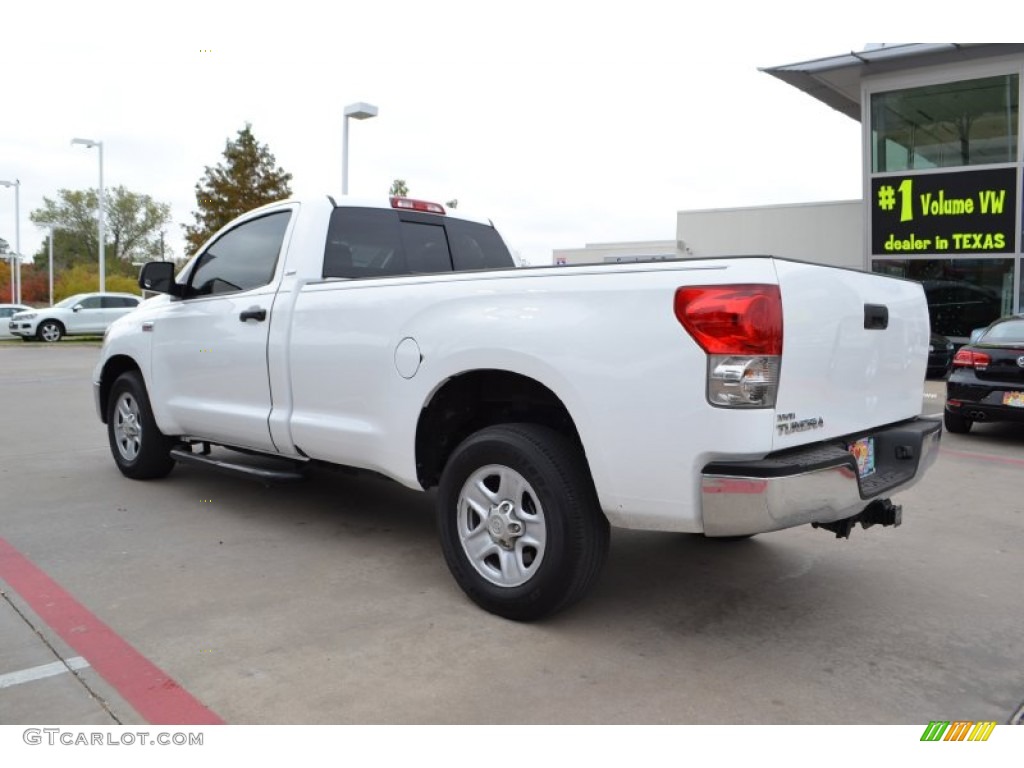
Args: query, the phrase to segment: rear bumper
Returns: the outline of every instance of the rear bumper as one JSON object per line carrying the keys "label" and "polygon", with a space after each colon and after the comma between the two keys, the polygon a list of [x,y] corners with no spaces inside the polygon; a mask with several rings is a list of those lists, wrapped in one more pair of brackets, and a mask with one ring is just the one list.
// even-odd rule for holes
{"label": "rear bumper", "polygon": [[[732,536],[759,533],[811,523],[829,523],[859,514],[873,501],[910,487],[921,478],[937,457],[941,433],[941,422],[934,419],[918,418],[913,420],[850,437],[846,440],[823,443],[778,453],[757,461],[711,463],[704,469],[701,488],[704,531],[707,536]],[[876,470],[866,478],[859,478],[856,461],[847,448],[847,443],[862,437],[874,437]]]}
{"label": "rear bumper", "polygon": [[[1024,383],[979,380],[975,379],[975,383],[963,383],[959,381],[952,381],[947,384],[946,411],[956,414],[973,421],[999,421],[1024,422],[1024,408],[1004,404],[1005,393],[1024,391]],[[957,372],[956,377],[965,379],[965,374]]]}

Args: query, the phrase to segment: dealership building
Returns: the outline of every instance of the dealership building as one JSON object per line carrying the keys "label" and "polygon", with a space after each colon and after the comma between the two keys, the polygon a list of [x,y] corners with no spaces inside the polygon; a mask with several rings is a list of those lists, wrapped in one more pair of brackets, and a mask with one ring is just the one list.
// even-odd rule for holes
{"label": "dealership building", "polygon": [[1024,311],[1022,211],[1024,169],[1019,108],[1024,68],[1024,44],[909,44],[879,46],[868,50],[762,70],[862,123],[862,199],[805,204],[677,212],[676,241],[595,244],[554,252],[555,264],[606,262],[764,253],[821,263],[823,253],[832,265],[869,270],[923,282],[935,331],[964,342],[970,331],[1004,314]]}

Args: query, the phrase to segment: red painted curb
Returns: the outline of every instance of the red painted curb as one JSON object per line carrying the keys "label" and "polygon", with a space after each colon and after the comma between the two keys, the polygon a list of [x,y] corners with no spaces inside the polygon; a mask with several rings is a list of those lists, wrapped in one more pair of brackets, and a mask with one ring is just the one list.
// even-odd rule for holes
{"label": "red painted curb", "polygon": [[0,578],[7,582],[40,618],[68,644],[148,722],[157,725],[208,725],[225,724],[219,716],[199,702],[166,673],[152,663],[76,600],[58,584],[4,539],[0,537]]}

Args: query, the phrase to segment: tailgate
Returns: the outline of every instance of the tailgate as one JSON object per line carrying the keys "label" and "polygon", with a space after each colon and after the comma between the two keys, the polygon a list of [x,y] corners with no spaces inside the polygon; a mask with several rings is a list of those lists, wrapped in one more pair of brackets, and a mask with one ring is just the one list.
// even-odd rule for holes
{"label": "tailgate", "polygon": [[774,450],[778,450],[860,432],[918,416],[921,412],[930,330],[926,301],[921,284],[870,273],[785,261],[776,261],[783,311],[783,347],[774,431]]}

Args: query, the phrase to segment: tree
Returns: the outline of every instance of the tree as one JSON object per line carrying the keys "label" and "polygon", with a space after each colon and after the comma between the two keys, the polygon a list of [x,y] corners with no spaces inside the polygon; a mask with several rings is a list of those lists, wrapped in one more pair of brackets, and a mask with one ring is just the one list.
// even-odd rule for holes
{"label": "tree", "polygon": [[[144,261],[159,257],[161,253],[161,233],[170,221],[170,205],[158,202],[148,195],[132,192],[121,185],[105,190],[104,202],[105,256],[106,270],[112,274],[135,274],[132,261]],[[64,270],[76,264],[92,264],[98,256],[98,230],[95,213],[98,203],[98,194],[95,189],[79,190],[60,189],[56,201],[44,196],[43,207],[31,212],[30,219],[38,225],[55,224],[54,243],[54,270]],[[48,237],[33,258],[46,262],[49,256]]]}
{"label": "tree", "polygon": [[[76,294],[96,291],[98,282],[98,271],[95,266],[78,264],[65,271],[55,280],[54,291],[54,298],[55,302]],[[140,290],[136,278],[123,275],[107,275],[105,282],[107,291],[139,294]]]}
{"label": "tree", "polygon": [[234,141],[228,140],[224,152],[225,162],[214,167],[206,166],[204,176],[195,186],[197,210],[193,212],[195,225],[183,225],[186,241],[193,253],[214,233],[237,216],[252,209],[291,196],[289,183],[293,176],[279,167],[266,145],[258,144],[252,132],[250,123],[246,123]]}

